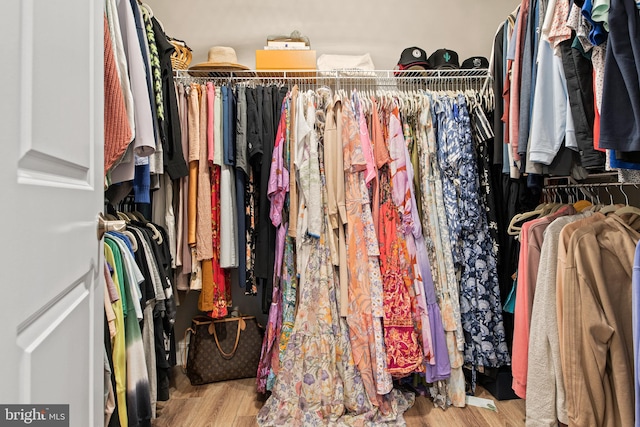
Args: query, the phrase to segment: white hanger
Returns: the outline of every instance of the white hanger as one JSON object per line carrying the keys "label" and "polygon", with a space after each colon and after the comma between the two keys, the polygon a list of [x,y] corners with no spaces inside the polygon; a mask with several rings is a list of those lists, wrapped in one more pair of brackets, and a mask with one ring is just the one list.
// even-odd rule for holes
{"label": "white hanger", "polygon": [[144,2],[138,1],[138,4],[142,7],[146,9],[150,17],[153,17],[154,15],[153,11],[150,6],[146,3]]}
{"label": "white hanger", "polygon": [[606,214],[614,212],[620,207],[614,204],[613,196],[610,191],[608,186],[604,186],[605,190],[609,195],[610,199],[610,204],[605,206],[601,208],[599,212],[606,215]]}
{"label": "white hanger", "polygon": [[623,185],[621,183],[619,189],[623,194],[625,198],[625,206],[622,207],[614,211],[616,215],[621,215],[625,214],[632,213],[640,215],[640,208],[634,206],[630,206],[628,197],[626,193],[623,189]]}
{"label": "white hanger", "polygon": [[365,116],[370,114],[371,110],[371,105],[369,99],[364,92],[360,92],[359,94],[359,98],[362,106],[363,106],[363,113]]}
{"label": "white hanger", "polygon": [[532,211],[522,213],[514,215],[509,224],[507,232],[510,235],[514,236],[518,236],[522,228],[521,226],[517,226],[516,224],[530,218],[537,218],[544,214],[545,210],[545,206],[536,209]]}
{"label": "white hanger", "polygon": [[120,232],[127,237],[132,247],[133,252],[137,252],[138,248],[137,242],[132,232],[127,230],[124,230]]}
{"label": "white hanger", "polygon": [[[148,13],[150,18],[155,16],[154,15],[153,11],[151,8],[147,3],[141,2],[139,1],[140,6],[144,8],[145,8]],[[156,17],[157,18],[155,18],[163,32],[165,32],[166,34],[163,23]]]}
{"label": "white hanger", "polygon": [[162,235],[155,226],[155,225],[149,222],[145,225],[153,231],[153,233],[152,237],[159,245],[163,243],[163,240]]}

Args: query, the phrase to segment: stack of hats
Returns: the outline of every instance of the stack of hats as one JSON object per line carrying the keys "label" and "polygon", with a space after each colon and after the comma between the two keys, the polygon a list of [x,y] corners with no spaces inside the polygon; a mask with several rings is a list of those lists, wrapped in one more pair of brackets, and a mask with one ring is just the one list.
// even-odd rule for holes
{"label": "stack of hats", "polygon": [[396,69],[401,71],[410,70],[447,69],[485,69],[489,67],[489,63],[486,57],[474,56],[467,59],[460,66],[458,53],[452,50],[444,48],[436,50],[431,56],[427,56],[427,54],[423,49],[414,46],[404,49],[397,64]]}
{"label": "stack of hats", "polygon": [[410,70],[425,70],[431,68],[428,59],[426,52],[422,49],[414,46],[414,47],[405,48],[402,52],[396,68],[401,71]]}

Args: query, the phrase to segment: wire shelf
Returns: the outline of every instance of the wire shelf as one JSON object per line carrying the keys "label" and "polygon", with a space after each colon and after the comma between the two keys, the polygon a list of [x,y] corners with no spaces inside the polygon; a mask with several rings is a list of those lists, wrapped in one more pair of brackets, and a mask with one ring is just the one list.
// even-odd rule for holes
{"label": "wire shelf", "polygon": [[302,86],[321,85],[333,87],[337,89],[354,87],[379,88],[429,88],[437,90],[474,89],[478,90],[486,89],[491,77],[488,69],[450,69],[428,70],[376,70],[370,71],[345,69],[324,71],[320,70],[174,70],[174,77],[176,81],[189,82],[203,82],[208,81],[236,83],[242,82],[253,83],[268,83],[297,84]]}
{"label": "wire shelf", "polygon": [[312,78],[351,79],[370,79],[437,78],[489,78],[489,69],[449,69],[427,70],[373,70],[369,71],[356,69],[332,70],[325,71],[321,70],[215,70],[175,70],[174,75],[179,78],[192,77],[243,79],[289,79]]}

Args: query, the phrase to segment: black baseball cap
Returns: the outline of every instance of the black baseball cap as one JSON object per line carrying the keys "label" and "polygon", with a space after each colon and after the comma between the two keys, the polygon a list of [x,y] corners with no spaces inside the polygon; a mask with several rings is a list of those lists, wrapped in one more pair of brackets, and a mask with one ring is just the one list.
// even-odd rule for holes
{"label": "black baseball cap", "polygon": [[485,69],[489,68],[489,62],[486,57],[478,56],[473,56],[463,61],[461,65],[461,69]]}
{"label": "black baseball cap", "polygon": [[425,69],[430,69],[427,53],[422,49],[416,46],[405,48],[402,52],[400,58],[396,67],[400,70]]}
{"label": "black baseball cap", "polygon": [[460,68],[458,55],[455,51],[444,48],[435,51],[429,58],[429,62],[432,68],[437,69],[456,69]]}

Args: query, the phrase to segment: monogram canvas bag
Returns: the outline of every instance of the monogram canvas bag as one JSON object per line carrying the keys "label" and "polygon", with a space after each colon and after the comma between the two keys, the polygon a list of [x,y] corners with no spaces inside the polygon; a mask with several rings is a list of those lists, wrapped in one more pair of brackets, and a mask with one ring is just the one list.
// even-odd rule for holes
{"label": "monogram canvas bag", "polygon": [[186,358],[186,374],[192,385],[198,385],[215,382],[244,378],[255,377],[260,357],[264,331],[254,316],[243,316],[218,319],[212,319],[205,316],[198,316],[192,319],[192,325],[185,333],[185,337],[189,334],[188,354]]}

